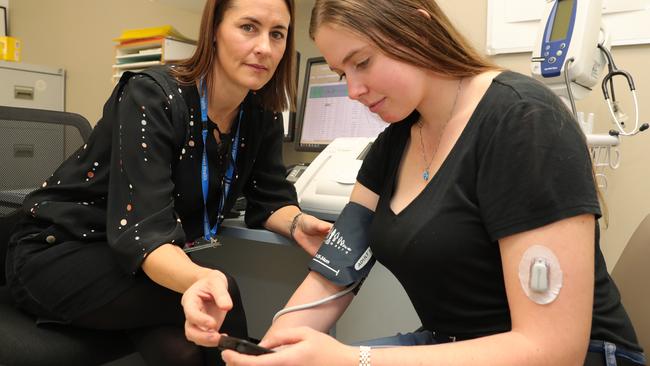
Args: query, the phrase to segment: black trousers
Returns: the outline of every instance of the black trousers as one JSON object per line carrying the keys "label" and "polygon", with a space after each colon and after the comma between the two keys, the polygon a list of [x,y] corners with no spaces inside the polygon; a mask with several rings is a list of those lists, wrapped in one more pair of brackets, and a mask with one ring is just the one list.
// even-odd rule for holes
{"label": "black trousers", "polygon": [[[186,339],[184,331],[185,318],[181,303],[182,295],[157,284],[142,274],[135,277],[129,287],[108,303],[67,321],[57,321],[56,315],[49,311],[23,287],[14,288],[14,300],[18,299],[17,306],[39,318],[39,322],[58,323],[60,327],[76,327],[95,330],[122,331],[129,337],[135,347],[149,366],[191,366],[224,365],[218,349],[200,347]],[[228,290],[233,302],[233,307],[224,320],[220,332],[241,338],[247,338],[247,322],[238,287],[234,279],[226,274],[228,281]]]}
{"label": "black trousers", "polygon": [[[148,365],[174,366],[179,365],[224,365],[217,349],[199,347],[185,338],[184,327],[185,318],[180,301],[182,295],[154,283],[145,276],[140,276],[133,286],[107,305],[73,320],[71,326],[103,330],[124,330]],[[227,275],[229,291],[234,306],[227,315],[220,331],[241,338],[247,338],[247,323],[238,287],[233,278]]]}
{"label": "black trousers", "polygon": [[[204,349],[186,340],[184,333],[184,314],[180,301],[182,295],[156,284],[143,273],[128,275],[121,270],[106,242],[81,242],[57,226],[29,221],[19,225],[9,242],[7,256],[7,281],[16,305],[44,322],[60,323],[60,325],[100,330],[118,330],[126,333],[149,365],[222,365],[220,354],[216,349]],[[238,287],[234,279],[226,274],[233,308],[228,314],[221,329],[224,333],[243,338],[247,337],[246,319]],[[52,245],[47,242],[47,236],[57,237],[57,245]]]}

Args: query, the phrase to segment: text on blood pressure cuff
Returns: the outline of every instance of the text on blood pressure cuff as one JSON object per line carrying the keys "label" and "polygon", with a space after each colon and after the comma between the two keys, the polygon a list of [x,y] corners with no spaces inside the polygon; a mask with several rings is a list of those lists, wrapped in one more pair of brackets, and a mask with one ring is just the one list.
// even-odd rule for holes
{"label": "text on blood pressure cuff", "polygon": [[367,276],[375,262],[370,246],[369,237],[369,230],[374,212],[361,205],[350,201],[344,208],[317,253],[309,263],[310,270],[317,272],[333,283],[342,286],[348,286],[363,279]]}

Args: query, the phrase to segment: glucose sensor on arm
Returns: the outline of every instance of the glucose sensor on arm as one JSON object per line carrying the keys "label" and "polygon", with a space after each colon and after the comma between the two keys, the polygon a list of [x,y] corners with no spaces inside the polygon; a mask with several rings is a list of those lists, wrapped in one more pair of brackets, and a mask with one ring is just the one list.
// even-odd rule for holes
{"label": "glucose sensor on arm", "polygon": [[563,275],[559,261],[553,252],[548,248],[541,245],[533,245],[525,251],[519,264],[519,277],[522,288],[526,295],[534,302],[543,305],[553,302],[558,297],[562,287]]}

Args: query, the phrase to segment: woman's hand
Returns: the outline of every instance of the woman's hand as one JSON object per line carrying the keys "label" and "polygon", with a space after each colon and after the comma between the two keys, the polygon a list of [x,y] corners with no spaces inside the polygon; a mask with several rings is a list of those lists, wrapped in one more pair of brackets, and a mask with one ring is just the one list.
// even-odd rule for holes
{"label": "woman's hand", "polygon": [[259,356],[244,355],[230,350],[222,352],[222,357],[229,366],[295,366],[301,365],[320,366],[343,365],[358,365],[358,349],[344,345],[327,335],[307,327],[301,327],[286,330],[272,339],[267,339],[259,345],[269,348],[277,348],[275,353]]}
{"label": "woman's hand", "polygon": [[302,214],[299,218],[293,234],[293,237],[300,246],[313,257],[315,255],[324,239],[332,227],[332,223],[321,220],[311,215],[306,214]]}
{"label": "woman's hand", "polygon": [[183,307],[186,319],[185,324],[185,332],[187,339],[198,345],[212,347],[218,344],[220,337],[219,330],[223,322],[227,312],[232,308],[233,304],[228,291],[228,281],[224,274],[216,270],[210,270],[206,275],[197,281],[186,290],[182,297],[181,303]]}

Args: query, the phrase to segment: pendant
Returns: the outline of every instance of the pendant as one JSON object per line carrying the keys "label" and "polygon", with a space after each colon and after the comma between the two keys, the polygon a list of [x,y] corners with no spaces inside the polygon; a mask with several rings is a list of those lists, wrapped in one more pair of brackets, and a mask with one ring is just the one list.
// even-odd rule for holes
{"label": "pendant", "polygon": [[422,176],[424,180],[424,181],[428,181],[429,177],[430,177],[429,173],[429,169],[427,169],[423,172]]}

